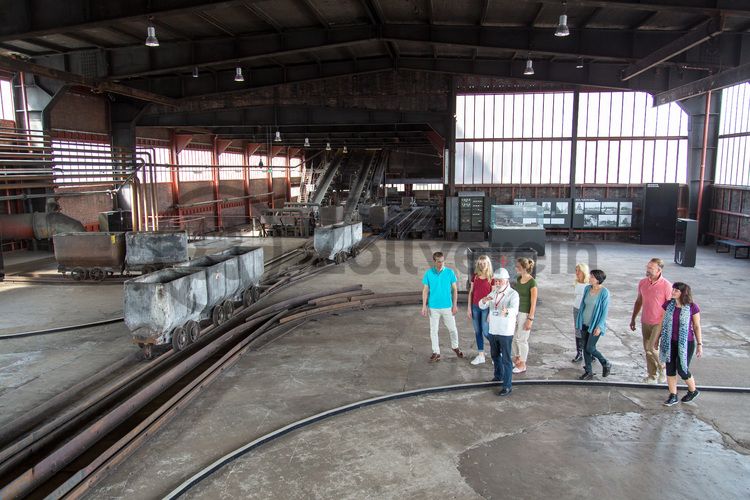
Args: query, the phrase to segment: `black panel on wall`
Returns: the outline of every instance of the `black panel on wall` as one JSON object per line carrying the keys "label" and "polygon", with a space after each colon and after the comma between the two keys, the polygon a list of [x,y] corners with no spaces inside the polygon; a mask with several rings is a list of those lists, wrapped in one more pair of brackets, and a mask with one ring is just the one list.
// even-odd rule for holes
{"label": "black panel on wall", "polygon": [[645,187],[643,199],[641,233],[640,244],[673,245],[675,241],[675,231],[679,194],[679,184],[649,184]]}

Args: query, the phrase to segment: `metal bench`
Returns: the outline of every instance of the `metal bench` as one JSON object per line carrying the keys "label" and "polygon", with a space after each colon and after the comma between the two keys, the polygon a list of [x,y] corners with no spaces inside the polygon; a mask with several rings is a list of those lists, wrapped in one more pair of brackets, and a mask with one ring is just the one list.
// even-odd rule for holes
{"label": "metal bench", "polygon": [[[734,258],[739,258],[746,259],[750,258],[750,244],[741,241],[735,240],[716,240],[716,253],[730,253],[732,248],[734,248]],[[745,251],[744,256],[738,256],[738,251],[744,249]]]}

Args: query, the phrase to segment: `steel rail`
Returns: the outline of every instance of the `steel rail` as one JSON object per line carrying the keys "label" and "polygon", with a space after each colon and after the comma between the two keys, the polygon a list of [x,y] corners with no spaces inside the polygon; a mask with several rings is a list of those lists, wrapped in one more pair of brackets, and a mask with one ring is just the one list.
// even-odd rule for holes
{"label": "steel rail", "polygon": [[85,329],[97,326],[101,326],[121,322],[125,319],[122,316],[113,318],[75,325],[56,327],[52,328],[3,334],[0,335],[0,340],[6,339],[23,338],[21,337],[35,336]]}
{"label": "steel rail", "polygon": [[[308,309],[308,314],[295,320],[296,325],[317,311],[310,311],[310,303],[327,295],[361,294],[361,284],[327,292],[315,292],[269,305],[251,314],[251,308],[244,308],[223,327],[235,326],[227,332],[216,332],[208,342],[209,334],[200,339],[205,343],[198,348],[200,341],[184,351],[184,356],[169,356],[173,351],[140,368],[137,377],[127,374],[115,383],[101,388],[92,395],[52,420],[24,435],[0,451],[6,459],[0,466],[4,472],[16,470],[22,473],[9,482],[0,492],[1,498],[16,498],[35,491],[94,445],[151,402],[172,388],[195,368],[227,348],[251,328],[265,321],[256,331],[254,339],[286,315]],[[330,266],[314,268],[309,265],[293,276],[295,282],[323,271]],[[82,477],[78,474],[67,479],[61,489],[60,485],[53,495],[63,494],[81,481]],[[32,458],[46,447],[53,451],[38,458]],[[68,431],[76,427],[84,429],[71,437]],[[277,290],[269,290],[264,294],[265,298]],[[23,461],[34,465],[22,472],[26,466]]]}
{"label": "steel rail", "polygon": [[[110,404],[109,398],[114,400],[109,410],[98,408],[90,410],[99,416],[92,421],[88,420],[83,429],[37,461],[5,486],[0,492],[2,498],[18,498],[34,491],[65,467],[142,408],[169,389],[200,365],[227,348],[231,349],[233,343],[250,329],[262,323],[259,332],[283,315],[288,314],[295,307],[306,305],[309,300],[326,296],[329,292],[316,292],[268,306],[247,318],[245,322],[222,334],[217,338],[194,350],[171,366],[165,366],[163,372],[153,379],[147,379],[123,400],[120,392],[127,390],[132,384],[120,388],[114,393],[109,392],[100,405]],[[41,447],[48,446],[68,427],[79,424],[84,419],[75,407],[67,412],[74,416],[64,429],[58,427],[52,436],[46,435],[40,445],[33,432],[10,450],[16,452],[14,460],[6,460],[3,465],[6,471],[31,455]],[[360,290],[361,285],[335,290],[335,294],[348,290]],[[145,373],[151,373],[145,369],[141,376]]]}

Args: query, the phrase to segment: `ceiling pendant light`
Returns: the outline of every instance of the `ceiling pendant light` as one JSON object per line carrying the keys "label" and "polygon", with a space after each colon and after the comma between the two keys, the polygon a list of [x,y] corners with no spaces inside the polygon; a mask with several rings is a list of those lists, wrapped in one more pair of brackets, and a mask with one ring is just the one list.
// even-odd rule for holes
{"label": "ceiling pendant light", "polygon": [[535,73],[533,66],[533,62],[530,57],[529,57],[526,62],[525,70],[524,70],[523,74],[528,76],[536,74]]}
{"label": "ceiling pendant light", "polygon": [[279,130],[277,128],[277,132],[276,130],[275,135],[274,142],[282,142],[282,138]]}
{"label": "ceiling pendant light", "polygon": [[309,138],[305,137],[304,142],[303,148],[304,147],[310,147],[310,145]]}
{"label": "ceiling pendant light", "polygon": [[242,68],[238,66],[237,68],[236,66],[236,72],[234,77],[234,81],[237,82],[244,82],[244,78],[242,72]]}
{"label": "ceiling pendant light", "polygon": [[145,41],[145,45],[151,47],[159,47],[159,42],[156,36],[156,30],[154,24],[150,24],[147,28],[147,37]]}
{"label": "ceiling pendant light", "polygon": [[560,37],[565,37],[569,36],[570,32],[567,23],[567,6],[566,2],[563,2],[563,14],[560,15],[558,25],[555,32],[555,36]]}
{"label": "ceiling pendant light", "polygon": [[258,167],[262,169],[264,166],[262,158],[259,161]]}
{"label": "ceiling pendant light", "polygon": [[583,69],[584,66],[583,59],[579,57],[576,64],[576,69]]}
{"label": "ceiling pendant light", "polygon": [[327,151],[331,151],[332,149],[330,142],[328,142],[327,141],[325,150]]}
{"label": "ceiling pendant light", "polygon": [[345,154],[349,153],[348,152],[347,146],[345,144],[343,147],[343,151],[341,151]]}
{"label": "ceiling pendant light", "polygon": [[199,76],[199,71],[198,67],[194,67],[192,71],[192,77],[194,78],[198,78]]}

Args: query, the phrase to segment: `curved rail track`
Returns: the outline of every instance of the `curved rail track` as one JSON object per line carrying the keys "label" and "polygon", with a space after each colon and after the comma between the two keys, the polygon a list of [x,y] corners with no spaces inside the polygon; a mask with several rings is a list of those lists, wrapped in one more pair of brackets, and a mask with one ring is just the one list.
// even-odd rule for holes
{"label": "curved rail track", "polygon": [[[319,262],[305,245],[266,262],[266,273],[261,283],[264,291],[255,304],[238,310],[232,318],[220,326],[207,328],[197,342],[181,352],[169,351],[149,362],[137,362],[140,354],[133,353],[57,396],[0,429],[0,498],[78,498],[112,467],[123,460],[154,432],[163,426],[209,384],[249,349],[261,341],[266,342],[299,326],[311,317],[332,312],[378,304],[378,297],[358,285],[304,295],[286,300],[272,301],[273,294],[290,284],[309,278],[335,264]],[[377,236],[363,243],[363,247],[373,243]]]}

